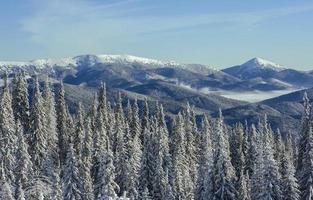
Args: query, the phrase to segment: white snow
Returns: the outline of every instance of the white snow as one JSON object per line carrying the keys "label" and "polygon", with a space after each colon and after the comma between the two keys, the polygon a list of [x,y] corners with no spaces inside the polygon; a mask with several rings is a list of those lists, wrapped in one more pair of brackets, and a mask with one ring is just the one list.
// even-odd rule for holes
{"label": "white snow", "polygon": [[129,55],[98,55],[97,57],[104,63],[118,63],[116,62],[125,63],[138,63],[150,65],[180,65],[174,61],[162,61],[154,59],[140,57]]}
{"label": "white snow", "polygon": [[37,66],[41,68],[48,66],[58,66],[65,67],[71,65],[72,65],[76,66],[77,62],[75,59],[71,58],[64,58],[60,59],[39,59],[28,62],[32,65]]}
{"label": "white snow", "polygon": [[217,71],[217,70],[213,68],[206,65],[188,64],[181,64],[177,62],[173,61],[162,61],[154,59],[147,58],[130,55],[113,55],[101,54],[99,55],[83,55],[74,57],[70,57],[58,59],[53,59],[49,58],[45,59],[38,59],[25,62],[7,61],[0,62],[0,69],[4,70],[8,70],[13,67],[18,67],[22,68],[31,66],[37,69],[43,69],[47,67],[53,67],[57,66],[67,68],[73,67],[73,68],[77,67],[80,62],[89,62],[89,64],[106,63],[113,63],[140,64],[145,65],[148,67],[166,67],[179,68],[188,70],[199,73]]}
{"label": "white snow", "polygon": [[0,68],[7,68],[7,69],[11,67],[20,67],[22,68],[28,66],[33,66],[39,69],[40,69],[51,66],[57,66],[66,67],[72,65],[76,66],[76,60],[72,58],[63,58],[61,59],[41,59],[33,60],[26,62],[7,61],[0,61]]}
{"label": "white snow", "polygon": [[285,68],[280,65],[264,59],[256,57],[250,60],[243,64],[242,65],[242,66],[247,67],[251,69],[257,68],[270,69],[277,71],[281,71],[285,69]]}

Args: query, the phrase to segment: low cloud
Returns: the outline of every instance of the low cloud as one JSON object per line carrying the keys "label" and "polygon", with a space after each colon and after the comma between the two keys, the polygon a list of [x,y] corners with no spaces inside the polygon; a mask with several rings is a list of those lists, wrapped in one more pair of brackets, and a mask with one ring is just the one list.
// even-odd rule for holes
{"label": "low cloud", "polygon": [[279,90],[273,91],[251,91],[243,92],[239,91],[237,92],[221,90],[217,91],[211,91],[208,89],[204,89],[204,88],[200,90],[200,91],[206,94],[216,94],[224,97],[248,102],[253,103],[276,97],[286,94],[296,91],[298,90],[296,89]]}

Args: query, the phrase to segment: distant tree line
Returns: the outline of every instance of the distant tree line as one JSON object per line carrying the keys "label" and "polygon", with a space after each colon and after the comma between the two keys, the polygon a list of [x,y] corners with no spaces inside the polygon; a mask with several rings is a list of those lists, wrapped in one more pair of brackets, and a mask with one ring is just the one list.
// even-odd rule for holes
{"label": "distant tree line", "polygon": [[31,95],[28,94],[28,85],[25,77],[21,74],[16,74],[10,86],[5,75],[0,102],[0,199],[9,200],[62,200],[104,200],[108,199],[171,200],[264,200],[306,200],[313,199],[313,138],[311,108],[307,95],[304,96],[304,112],[299,130],[300,141],[296,142],[291,135],[282,136],[279,131],[272,131],[265,115],[256,125],[247,125],[237,124],[231,127],[224,124],[221,111],[217,119],[212,119],[205,115],[202,116],[201,123],[197,124],[194,109],[189,105],[174,117],[172,125],[167,125],[162,105],[156,103],[156,110],[154,114],[150,113],[146,99],[140,112],[136,98],[123,109],[121,95],[113,105],[107,101],[105,84],[102,84],[88,112],[79,103],[76,115],[71,115],[66,104],[64,88],[61,82],[56,93],[52,92],[47,79],[42,90],[36,77],[33,81]]}

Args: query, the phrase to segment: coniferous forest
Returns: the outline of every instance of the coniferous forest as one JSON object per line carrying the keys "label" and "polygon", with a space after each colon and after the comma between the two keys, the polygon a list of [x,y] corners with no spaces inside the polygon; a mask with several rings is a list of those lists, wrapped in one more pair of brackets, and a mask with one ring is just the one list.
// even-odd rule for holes
{"label": "coniferous forest", "polygon": [[231,126],[224,124],[222,111],[216,119],[203,115],[200,123],[196,119],[196,114],[190,105],[170,120],[166,120],[162,105],[156,104],[155,112],[149,112],[149,106],[146,100],[140,110],[136,100],[124,107],[121,98],[116,102],[107,102],[105,84],[101,85],[92,105],[84,109],[80,103],[75,114],[70,113],[66,103],[63,85],[61,82],[57,90],[52,91],[48,79],[41,85],[37,78],[33,79],[30,91],[25,77],[21,74],[15,76],[10,84],[5,78],[1,93],[0,110],[0,200],[107,200],[111,199],[168,200],[271,200],[313,200],[313,134],[310,102],[305,94],[304,99],[304,109],[298,139],[289,134],[281,134],[279,130],[272,130],[265,115],[256,125],[238,124]]}

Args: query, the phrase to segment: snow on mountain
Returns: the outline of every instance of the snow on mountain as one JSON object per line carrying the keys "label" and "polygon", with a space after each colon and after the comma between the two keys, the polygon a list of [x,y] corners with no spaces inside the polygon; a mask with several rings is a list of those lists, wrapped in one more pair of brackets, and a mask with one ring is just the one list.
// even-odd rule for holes
{"label": "snow on mountain", "polygon": [[149,65],[167,65],[174,66],[179,65],[179,64],[173,61],[166,62],[158,60],[146,58],[129,55],[98,55],[98,58],[104,63],[114,63],[118,62],[125,63],[125,62],[130,63],[137,63]]}
{"label": "snow on mountain", "polygon": [[286,68],[284,68],[278,64],[272,62],[261,58],[255,57],[257,58],[254,58],[241,65],[241,66],[246,67],[251,69],[256,68],[271,69],[277,71],[281,71],[285,69]]}
{"label": "snow on mountain", "polygon": [[260,58],[254,58],[242,64],[227,68],[223,70],[222,71],[227,73],[231,75],[245,80],[257,77],[268,78],[272,77],[277,73],[285,70],[286,68],[283,67],[270,61]]}
{"label": "snow on mountain", "polygon": [[39,59],[26,62],[17,62],[13,61],[13,62],[8,61],[0,62],[0,70],[4,71],[4,70],[8,71],[12,68],[27,68],[31,67],[35,69],[40,70],[47,68],[56,66],[66,68],[74,68],[80,65],[88,65],[90,66],[101,63],[104,64],[140,64],[147,67],[163,67],[180,68],[194,72],[199,73],[209,73],[217,70],[206,65],[185,64],[181,64],[174,61],[162,61],[154,59],[140,57],[129,55],[108,55],[102,54],[104,55],[82,55],[74,57],[63,58],[59,59]]}
{"label": "snow on mountain", "polygon": [[30,67],[30,66],[34,67],[38,69],[42,69],[48,67],[58,66],[63,67],[72,66],[76,66],[76,60],[72,58],[64,58],[60,59],[41,59],[33,60],[25,62],[7,61],[0,61],[0,69],[8,69],[14,67],[19,67],[21,68],[26,67]]}

